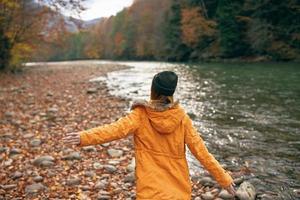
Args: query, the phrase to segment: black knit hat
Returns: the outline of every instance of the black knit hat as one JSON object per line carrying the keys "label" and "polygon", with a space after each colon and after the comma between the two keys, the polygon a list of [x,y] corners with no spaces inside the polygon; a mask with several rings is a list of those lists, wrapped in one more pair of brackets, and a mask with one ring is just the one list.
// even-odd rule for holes
{"label": "black knit hat", "polygon": [[178,77],[174,72],[170,71],[164,71],[155,75],[152,81],[152,87],[158,95],[172,96],[174,93],[177,85],[178,79]]}

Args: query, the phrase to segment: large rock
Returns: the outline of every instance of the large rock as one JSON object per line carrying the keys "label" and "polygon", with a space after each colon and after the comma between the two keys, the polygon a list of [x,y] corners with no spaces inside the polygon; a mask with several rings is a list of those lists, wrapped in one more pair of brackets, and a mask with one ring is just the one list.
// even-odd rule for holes
{"label": "large rock", "polygon": [[33,164],[37,166],[48,167],[54,165],[54,163],[55,159],[51,156],[47,155],[45,156],[40,156],[36,158],[33,160]]}
{"label": "large rock", "polygon": [[46,189],[47,189],[47,187],[40,183],[34,183],[34,184],[27,186],[26,185],[25,192],[27,194],[37,193],[42,191]]}
{"label": "large rock", "polygon": [[241,200],[255,200],[256,194],[255,188],[254,187],[250,182],[246,181],[242,183],[238,189],[236,193],[236,196]]}
{"label": "large rock", "polygon": [[110,156],[113,157],[119,157],[123,155],[123,151],[122,150],[110,149],[107,151]]}

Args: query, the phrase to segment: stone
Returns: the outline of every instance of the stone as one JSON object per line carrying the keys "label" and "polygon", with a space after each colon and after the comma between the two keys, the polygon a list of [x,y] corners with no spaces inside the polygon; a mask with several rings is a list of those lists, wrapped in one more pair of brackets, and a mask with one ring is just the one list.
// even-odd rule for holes
{"label": "stone", "polygon": [[104,180],[100,180],[102,181],[98,181],[95,185],[95,189],[99,189],[97,190],[102,189],[106,189],[108,185],[108,182]]}
{"label": "stone", "polygon": [[88,88],[86,92],[88,93],[86,94],[92,94],[97,92],[97,88],[93,87],[89,88]]}
{"label": "stone", "polygon": [[48,167],[54,165],[54,163],[55,159],[51,156],[47,155],[43,156],[40,156],[36,158],[33,160],[33,164],[37,166]]}
{"label": "stone", "polygon": [[115,166],[111,165],[104,165],[104,169],[110,173],[112,173],[118,170],[117,169]]}
{"label": "stone", "polygon": [[96,163],[93,163],[93,168],[97,170],[98,169],[102,169],[103,167],[104,166],[100,163],[98,162],[94,162]]}
{"label": "stone", "polygon": [[5,133],[1,135],[0,134],[0,138],[7,139],[12,139],[14,137],[12,133],[8,132],[6,133]]}
{"label": "stone", "polygon": [[11,177],[14,181],[15,180],[23,176],[23,174],[21,172],[17,171],[15,172],[11,175]]}
{"label": "stone", "polygon": [[43,177],[38,175],[34,177],[33,176],[33,180],[36,182],[42,182],[43,181]]}
{"label": "stone", "polygon": [[13,148],[11,149],[9,154],[11,155],[20,154],[22,153],[22,150],[21,149]]}
{"label": "stone", "polygon": [[122,150],[112,149],[108,149],[107,151],[110,157],[119,157],[123,155],[123,151]]}
{"label": "stone", "polygon": [[235,197],[231,194],[227,192],[229,191],[223,189],[222,190],[219,194],[218,196],[223,199],[227,200],[228,199],[232,199]]}
{"label": "stone", "polygon": [[135,173],[131,172],[133,173],[129,173],[129,174],[125,176],[124,181],[125,182],[129,182],[133,183],[135,180]]}
{"label": "stone", "polygon": [[205,176],[207,177],[203,177],[199,179],[200,183],[205,186],[210,186],[210,187],[214,185],[216,183],[211,177]]}
{"label": "stone", "polygon": [[240,186],[237,191],[236,194],[237,197],[241,200],[255,200],[256,196],[256,192],[254,187],[250,182],[246,181],[244,181]]}
{"label": "stone", "polygon": [[8,159],[8,160],[4,162],[4,166],[10,166],[13,162],[13,160],[12,159]]}
{"label": "stone", "polygon": [[97,200],[110,200],[111,199],[110,196],[101,194],[99,194],[97,198]]}
{"label": "stone", "polygon": [[89,152],[95,152],[98,150],[93,146],[86,146],[81,148],[84,149],[82,150]]}
{"label": "stone", "polygon": [[28,134],[23,135],[23,138],[28,139],[34,137],[34,134],[30,133],[26,133]]}
{"label": "stone", "polygon": [[47,189],[47,187],[40,183],[34,183],[34,184],[27,186],[26,185],[25,192],[27,194],[37,193],[42,191],[46,189]]}
{"label": "stone", "polygon": [[0,153],[4,153],[8,151],[10,149],[7,147],[0,147]]}
{"label": "stone", "polygon": [[57,107],[52,107],[47,110],[48,113],[52,113],[53,114],[58,112],[59,111]]}
{"label": "stone", "polygon": [[133,158],[130,163],[126,168],[127,171],[131,172],[135,171],[135,159]]}
{"label": "stone", "polygon": [[40,139],[36,138],[36,139],[31,140],[29,144],[31,147],[37,147],[41,145],[42,141]]}
{"label": "stone", "polygon": [[110,160],[109,159],[108,164],[113,165],[119,165],[120,163],[120,161],[118,160]]}
{"label": "stone", "polygon": [[18,186],[15,184],[10,184],[6,185],[0,185],[2,189],[6,190],[10,190],[15,188]]}
{"label": "stone", "polygon": [[85,186],[81,186],[81,189],[84,191],[92,190],[91,189],[89,185],[83,185]]}
{"label": "stone", "polygon": [[67,155],[62,158],[64,160],[80,160],[81,158],[81,156],[79,152],[73,152]]}
{"label": "stone", "polygon": [[242,176],[234,179],[234,183],[237,185],[239,185],[244,181],[244,177]]}
{"label": "stone", "polygon": [[85,171],[84,175],[87,177],[91,177],[91,178],[97,175],[96,174],[94,171]]}
{"label": "stone", "polygon": [[70,186],[79,185],[81,183],[81,179],[78,178],[78,177],[75,177],[67,179],[66,184],[66,185]]}
{"label": "stone", "polygon": [[106,147],[110,146],[110,143],[105,143],[101,144],[102,147]]}
{"label": "stone", "polygon": [[213,200],[214,199],[214,195],[210,192],[205,192],[207,193],[201,194],[201,198],[204,200]]}

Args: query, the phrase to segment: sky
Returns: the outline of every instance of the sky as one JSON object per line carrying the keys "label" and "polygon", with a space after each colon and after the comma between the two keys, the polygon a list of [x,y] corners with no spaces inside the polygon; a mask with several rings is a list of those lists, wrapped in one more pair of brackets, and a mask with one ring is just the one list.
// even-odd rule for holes
{"label": "sky", "polygon": [[85,5],[86,10],[80,14],[81,18],[84,20],[89,20],[101,17],[108,17],[115,14],[120,11],[125,7],[129,7],[133,2],[133,0],[86,0]]}

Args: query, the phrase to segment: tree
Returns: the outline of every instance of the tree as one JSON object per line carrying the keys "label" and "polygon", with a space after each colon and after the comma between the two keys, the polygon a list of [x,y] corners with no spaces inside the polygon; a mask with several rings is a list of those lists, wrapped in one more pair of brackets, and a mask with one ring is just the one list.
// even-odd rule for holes
{"label": "tree", "polygon": [[37,2],[33,0],[0,0],[0,24],[1,28],[0,32],[1,46],[1,52],[5,52],[7,56],[1,56],[1,64],[0,68],[3,69],[8,67],[17,65],[25,59],[30,57],[31,53],[34,48],[34,42],[39,41],[45,34],[43,35],[44,28],[48,24],[46,21],[49,16],[49,13],[54,13],[49,7],[60,9],[73,9],[77,11],[83,9],[80,0],[40,0]]}

